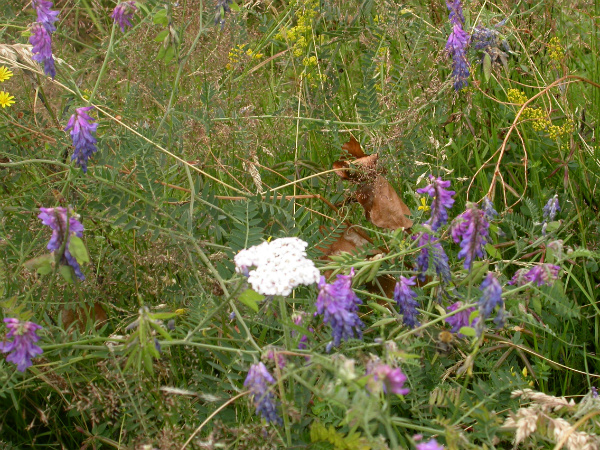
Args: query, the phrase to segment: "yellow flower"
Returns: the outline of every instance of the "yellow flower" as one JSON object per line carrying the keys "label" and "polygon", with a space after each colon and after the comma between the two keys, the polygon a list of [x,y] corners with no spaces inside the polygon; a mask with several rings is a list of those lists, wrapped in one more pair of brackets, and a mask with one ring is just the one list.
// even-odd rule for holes
{"label": "yellow flower", "polygon": [[429,211],[430,209],[426,202],[427,202],[426,197],[422,197],[420,198],[421,206],[418,207],[418,210],[422,210],[425,212]]}
{"label": "yellow flower", "polygon": [[8,93],[3,91],[0,91],[0,106],[2,106],[2,108],[9,107],[13,104],[15,103],[14,98],[14,96],[12,96]]}
{"label": "yellow flower", "polygon": [[7,80],[13,76],[13,73],[8,69],[4,66],[0,66],[0,82],[3,82]]}

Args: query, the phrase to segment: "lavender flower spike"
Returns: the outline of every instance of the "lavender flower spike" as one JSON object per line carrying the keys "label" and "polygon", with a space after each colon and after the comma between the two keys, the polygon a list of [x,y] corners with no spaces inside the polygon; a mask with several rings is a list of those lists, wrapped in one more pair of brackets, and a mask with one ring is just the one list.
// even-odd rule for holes
{"label": "lavender flower spike", "polygon": [[337,347],[342,340],[348,340],[356,335],[359,339],[363,337],[361,329],[364,325],[357,315],[358,307],[362,302],[356,295],[351,287],[351,280],[354,274],[353,268],[349,276],[337,275],[337,280],[328,285],[323,275],[318,285],[320,291],[316,303],[317,314],[324,315],[323,323],[329,323],[332,329],[333,345]]}
{"label": "lavender flower spike", "polygon": [[508,284],[513,285],[521,286],[529,282],[532,282],[538,286],[547,285],[551,286],[558,276],[560,270],[559,266],[547,263],[542,263],[544,264],[537,265],[528,270],[526,269],[519,269]]}
{"label": "lavender flower spike", "polygon": [[460,26],[464,25],[465,19],[463,14],[462,5],[460,0],[446,0],[446,4],[449,11],[449,19],[452,25],[460,25]]}
{"label": "lavender flower spike", "polygon": [[6,360],[17,365],[17,370],[23,372],[32,365],[31,359],[43,353],[43,350],[34,343],[40,339],[36,332],[43,327],[32,322],[22,321],[15,318],[5,318],[4,320],[9,330],[5,338],[13,338],[13,340],[0,342],[0,352],[5,353],[11,353],[7,356]]}
{"label": "lavender flower spike", "polygon": [[120,27],[122,32],[124,32],[126,27],[131,27],[132,25],[131,21],[137,9],[135,2],[136,1],[131,0],[127,1],[124,1],[120,3],[115,7],[111,16],[114,20]]}
{"label": "lavender flower spike", "polygon": [[406,375],[398,368],[393,369],[388,365],[383,363],[378,359],[369,363],[367,367],[367,375],[371,375],[371,378],[367,384],[370,391],[376,393],[382,390],[386,393],[401,395],[406,395],[410,392],[410,388],[405,388],[404,384],[407,380]]}
{"label": "lavender flower spike", "polygon": [[277,408],[274,395],[269,388],[269,385],[274,384],[275,380],[262,362],[257,364],[252,365],[249,370],[245,381],[244,386],[249,389],[253,397],[256,413],[261,415],[268,422],[273,422],[279,424],[283,422],[277,413]]}
{"label": "lavender flower spike", "polygon": [[497,315],[494,321],[498,326],[502,326],[504,319],[504,303],[502,297],[502,288],[496,276],[490,271],[481,284],[480,289],[482,292],[479,302],[479,308],[480,314],[483,319],[481,323],[492,314],[496,306],[500,307]]}
{"label": "lavender flower spike", "polygon": [[415,276],[408,278],[401,276],[398,283],[396,284],[394,292],[394,299],[398,304],[401,314],[403,314],[403,323],[409,327],[414,328],[419,325],[419,323],[416,318],[418,313],[417,309],[418,303],[415,299],[417,295],[410,287],[416,285],[416,278]]}
{"label": "lavender flower spike", "polygon": [[484,213],[473,204],[471,204],[466,211],[456,218],[451,232],[453,239],[457,244],[460,240],[461,251],[457,254],[459,258],[465,258],[464,267],[467,271],[471,269],[474,258],[486,256],[484,248],[489,234],[489,223],[486,219]]}
{"label": "lavender flower spike", "polygon": [[462,28],[461,24],[456,24],[447,41],[446,48],[453,60],[453,76],[455,80],[454,87],[456,91],[458,91],[467,85],[467,81],[470,74],[468,60],[467,62],[466,52],[469,40],[469,36]]}
{"label": "lavender flower spike", "polygon": [[431,207],[431,216],[428,221],[433,231],[437,230],[448,221],[448,214],[447,210],[451,208],[455,202],[452,196],[455,195],[455,191],[447,190],[451,185],[451,181],[443,181],[440,177],[436,178],[432,175],[429,176],[430,184],[423,188],[417,189],[416,192],[420,194],[426,193],[433,199]]}
{"label": "lavender flower spike", "polygon": [[435,439],[432,439],[427,442],[416,444],[416,450],[444,450],[444,446],[440,445]]}
{"label": "lavender flower spike", "polygon": [[555,218],[557,213],[561,211],[560,204],[559,205],[558,195],[554,195],[553,197],[549,199],[543,209],[543,218],[547,221],[553,221]]}
{"label": "lavender flower spike", "polygon": [[[472,326],[477,322],[477,318],[473,320],[473,322],[469,323],[469,318],[471,314],[475,309],[475,307],[470,307],[445,319],[445,322],[452,326],[451,333],[457,333],[463,327],[467,327]],[[453,312],[462,307],[464,305],[459,301],[449,306],[447,309],[448,312]]]}
{"label": "lavender flower spike", "polygon": [[84,173],[87,172],[87,161],[92,154],[97,151],[96,144],[97,140],[93,135],[97,131],[98,123],[91,123],[95,120],[86,113],[95,107],[92,106],[76,108],[76,113],[71,116],[67,125],[64,130],[66,131],[71,130],[70,134],[72,138],[75,149],[71,160],[76,160],[77,164],[81,167]]}
{"label": "lavender flower spike", "polygon": [[69,219],[68,236],[66,236],[67,228],[67,209],[63,207],[58,207],[54,208],[40,208],[40,213],[38,217],[44,225],[49,226],[52,230],[52,235],[47,247],[52,252],[58,251],[62,246],[66,238],[66,243],[64,252],[61,258],[61,263],[72,267],[77,277],[84,281],[85,278],[76,259],[70,252],[69,248],[71,236],[83,237],[84,226],[79,222],[78,217],[73,211],[69,211]]}
{"label": "lavender flower spike", "polygon": [[53,11],[50,9],[53,5],[52,1],[44,0],[31,0],[32,7],[36,10],[37,16],[37,22],[42,24],[49,34],[53,33],[56,29],[54,24],[58,19],[59,11]]}
{"label": "lavender flower spike", "polygon": [[448,258],[440,242],[435,240],[434,236],[427,233],[421,233],[418,235],[413,235],[413,239],[418,239],[418,246],[423,247],[416,259],[417,266],[421,272],[418,277],[421,281],[425,281],[425,272],[428,270],[430,258],[430,249],[431,251],[431,257],[436,272],[440,277],[443,283],[449,283],[451,280],[451,274],[448,261]]}
{"label": "lavender flower spike", "polygon": [[51,45],[52,45],[50,34],[42,23],[34,23],[31,28],[32,35],[30,36],[29,41],[33,46],[32,51],[34,60],[44,64],[44,73],[54,79],[56,75],[55,63],[53,58]]}

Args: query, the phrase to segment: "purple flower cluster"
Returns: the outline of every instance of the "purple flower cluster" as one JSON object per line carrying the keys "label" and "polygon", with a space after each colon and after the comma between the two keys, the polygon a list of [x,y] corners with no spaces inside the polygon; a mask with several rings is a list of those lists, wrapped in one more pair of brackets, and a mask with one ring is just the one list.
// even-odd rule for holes
{"label": "purple flower cluster", "polygon": [[495,209],[493,204],[491,200],[486,196],[483,201],[483,205],[482,209],[484,213],[485,217],[488,221],[493,219],[498,216],[498,212]]}
{"label": "purple flower cluster", "polygon": [[361,329],[364,325],[357,315],[358,307],[362,302],[356,295],[351,287],[351,280],[354,274],[353,268],[349,276],[337,275],[337,280],[328,285],[323,275],[318,285],[320,291],[316,303],[317,314],[324,315],[323,323],[329,323],[332,329],[333,345],[338,346],[342,339],[347,340],[356,336],[362,339],[362,333]]}
{"label": "purple flower cluster", "polygon": [[489,223],[486,218],[484,212],[480,210],[472,203],[466,211],[456,218],[451,232],[454,242],[460,243],[461,250],[458,254],[458,258],[465,258],[464,267],[467,271],[471,269],[474,258],[479,257],[485,257],[485,252],[484,247],[487,242],[489,231]]}
{"label": "purple flower cluster", "polygon": [[427,442],[416,444],[416,450],[444,450],[444,446],[440,445],[435,439],[432,439]]}
{"label": "purple flower cluster", "polygon": [[[452,326],[451,333],[457,333],[463,327],[467,327],[472,326],[476,323],[478,319],[476,318],[469,324],[469,318],[471,314],[475,309],[475,307],[470,307],[451,316],[445,319],[446,323],[450,324]],[[449,306],[447,309],[448,312],[453,312],[462,307],[464,305],[459,301]]]}
{"label": "purple flower cluster", "polygon": [[418,314],[417,308],[418,302],[414,299],[418,296],[410,287],[416,285],[416,278],[415,276],[408,278],[401,276],[395,287],[394,292],[394,300],[397,302],[400,312],[403,316],[403,323],[409,327],[414,328],[419,325],[419,323],[416,318]]}
{"label": "purple flower cluster", "polygon": [[87,171],[87,161],[92,154],[97,151],[96,144],[97,140],[94,136],[98,127],[98,123],[91,123],[95,120],[86,113],[94,108],[92,106],[76,108],[76,113],[71,116],[65,129],[65,131],[71,130],[70,134],[72,138],[75,149],[71,160],[75,160],[82,169],[84,173]]}
{"label": "purple flower cluster", "polygon": [[544,220],[549,221],[553,221],[557,214],[561,210],[558,198],[558,195],[554,195],[553,197],[549,199],[545,206],[543,208],[543,216]]}
{"label": "purple flower cluster", "polygon": [[[81,238],[83,234],[84,227],[79,221],[77,216],[70,209],[67,213],[67,208],[60,207],[54,208],[40,208],[40,213],[38,217],[44,225],[48,226],[53,230],[51,238],[47,246],[48,250],[54,252],[59,250],[62,246],[66,238],[66,243],[63,254],[61,258],[61,263],[72,267],[77,277],[84,281],[85,278],[76,259],[70,252],[69,248],[71,236],[74,235]],[[67,214],[69,215],[68,226],[68,236],[67,233]]]}
{"label": "purple flower cluster", "polygon": [[11,353],[7,356],[6,360],[17,365],[17,370],[23,372],[32,365],[31,359],[43,353],[43,350],[35,344],[40,339],[36,332],[43,327],[32,322],[22,321],[15,318],[5,318],[4,320],[9,330],[5,338],[8,339],[12,338],[14,340],[0,342],[0,352],[5,353]]}
{"label": "purple flower cluster", "polygon": [[132,25],[131,21],[134,15],[137,10],[134,0],[128,0],[120,3],[115,7],[111,16],[121,29],[122,32],[124,32],[126,27],[131,27]]}
{"label": "purple flower cluster", "polygon": [[440,242],[436,240],[434,236],[427,233],[421,233],[417,235],[413,235],[413,239],[418,239],[418,247],[423,247],[416,259],[417,266],[420,272],[419,278],[422,282],[425,278],[425,273],[428,269],[430,260],[430,256],[436,272],[440,277],[443,283],[449,283],[451,279],[451,274],[448,261],[448,258]]}
{"label": "purple flower cluster", "polygon": [[273,422],[279,424],[283,422],[277,413],[277,407],[274,395],[269,388],[269,385],[275,384],[275,380],[262,362],[250,367],[248,374],[243,385],[251,392],[256,410],[256,413],[261,415],[267,422]]}
{"label": "purple flower cluster", "polygon": [[446,49],[452,58],[453,62],[453,74],[455,81],[454,85],[456,92],[467,85],[467,80],[469,76],[469,66],[466,55],[467,47],[469,43],[469,35],[463,30],[464,18],[462,11],[461,0],[448,0],[446,3],[449,10],[449,19],[454,28],[449,37],[446,45]]}
{"label": "purple flower cluster", "polygon": [[452,198],[456,191],[446,190],[451,186],[451,181],[443,181],[440,177],[436,178],[432,175],[429,176],[430,184],[423,188],[417,189],[416,192],[420,194],[426,193],[433,199],[431,207],[431,217],[427,222],[433,231],[436,231],[448,221],[448,214],[447,210],[451,208],[456,200]]}
{"label": "purple flower cluster", "polygon": [[556,265],[547,263],[542,263],[544,264],[537,265],[530,269],[519,269],[508,284],[512,285],[521,286],[530,282],[532,282],[538,286],[547,285],[552,285],[553,283],[558,277],[560,271],[560,267]]}
{"label": "purple flower cluster", "polygon": [[383,392],[400,395],[407,395],[410,391],[410,389],[404,387],[407,378],[400,368],[393,369],[388,365],[376,360],[368,365],[366,374],[372,377],[367,385],[371,392],[378,392],[383,388]]}
{"label": "purple flower cluster", "polygon": [[490,271],[481,284],[480,289],[482,292],[479,302],[479,309],[482,319],[481,323],[492,314],[497,305],[499,309],[496,317],[494,321],[498,326],[502,326],[504,319],[504,303],[502,297],[502,288],[496,276]]}
{"label": "purple flower cluster", "polygon": [[29,40],[32,46],[33,59],[44,64],[44,73],[54,78],[56,74],[55,62],[52,53],[52,44],[51,35],[56,29],[54,22],[58,20],[59,11],[53,11],[50,9],[53,5],[51,1],[45,0],[32,0],[32,5],[36,11],[37,15],[37,22],[32,25],[31,30],[31,35]]}

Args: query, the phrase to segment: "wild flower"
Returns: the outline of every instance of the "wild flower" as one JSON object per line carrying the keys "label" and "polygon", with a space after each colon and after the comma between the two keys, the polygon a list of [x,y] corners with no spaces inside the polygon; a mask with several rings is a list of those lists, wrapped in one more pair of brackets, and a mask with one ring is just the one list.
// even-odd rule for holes
{"label": "wild flower", "polygon": [[494,219],[494,218],[498,216],[498,212],[494,209],[494,206],[492,202],[489,198],[490,197],[486,196],[483,201],[483,207],[482,209],[484,213],[485,218],[489,221]]}
{"label": "wild flower", "polygon": [[464,25],[465,19],[463,13],[462,5],[461,0],[446,0],[446,4],[449,11],[449,20],[452,25]]}
{"label": "wild flower", "polygon": [[13,104],[15,103],[14,98],[15,97],[6,92],[2,91],[0,91],[0,106],[2,106],[2,108],[9,107]]}
{"label": "wild flower", "polygon": [[[451,333],[458,333],[462,327],[466,327],[473,326],[477,322],[477,318],[473,319],[473,321],[469,322],[470,315],[475,309],[475,307],[470,307],[453,315],[446,318],[444,321],[452,326]],[[447,312],[453,312],[457,310],[463,306],[463,303],[459,301],[454,303],[447,308]]]}
{"label": "wild flower", "polygon": [[475,49],[480,50],[484,50],[491,47],[497,47],[499,43],[499,32],[493,29],[481,26],[476,26],[473,30],[471,37],[471,44]]}
{"label": "wild flower", "polygon": [[215,25],[220,24],[222,30],[224,27],[226,14],[231,13],[231,9],[229,5],[232,3],[232,0],[217,0],[216,3]]}
{"label": "wild flower", "polygon": [[[43,353],[43,350],[35,344],[40,339],[37,334],[37,330],[41,329],[41,326],[32,322],[24,321],[14,318],[5,318],[4,321],[9,331],[6,335],[4,341],[0,343],[0,352],[5,353],[10,353],[5,359],[17,365],[17,370],[23,372],[32,365],[31,359]],[[7,341],[10,337],[13,341]]]}
{"label": "wild flower", "polygon": [[424,232],[417,235],[413,235],[413,239],[418,240],[418,246],[423,247],[416,259],[416,263],[420,273],[418,276],[421,281],[425,280],[425,274],[429,267],[430,257],[432,261],[436,272],[440,277],[443,283],[449,283],[451,279],[451,272],[449,267],[448,258],[440,242],[431,234]]}
{"label": "wild flower", "polygon": [[[72,267],[77,277],[84,281],[85,278],[76,259],[70,252],[70,244],[71,236],[83,237],[84,226],[78,220],[79,216],[71,210],[64,207],[57,207],[55,208],[40,208],[40,213],[38,217],[44,225],[49,226],[52,230],[52,235],[50,240],[47,245],[47,249],[53,252],[58,251],[66,240],[64,252],[61,258],[61,263]],[[67,233],[67,215],[69,216],[68,227],[68,236]]]}
{"label": "wild flower", "polygon": [[268,386],[275,383],[275,380],[262,362],[251,365],[243,386],[248,388],[253,397],[254,404],[256,409],[256,413],[261,415],[267,422],[272,422],[278,424],[282,423],[282,420],[277,413],[277,407],[274,395]]}
{"label": "wild flower", "polygon": [[70,118],[67,125],[64,130],[66,131],[71,130],[70,134],[72,138],[75,149],[71,160],[75,160],[77,164],[81,167],[84,173],[87,172],[87,162],[91,155],[98,150],[96,146],[97,141],[94,135],[99,124],[93,123],[94,119],[86,113],[95,108],[92,106],[85,107],[77,108],[75,113]]}
{"label": "wild flower", "polygon": [[31,34],[29,41],[33,47],[32,50],[34,60],[44,64],[44,73],[54,79],[56,75],[56,71],[54,59],[52,53],[52,46],[51,35],[43,24],[38,22],[31,25]]}
{"label": "wild flower", "polygon": [[429,176],[430,184],[425,187],[416,190],[417,193],[422,194],[426,193],[433,199],[431,207],[431,217],[427,222],[433,231],[437,230],[448,221],[448,214],[447,210],[451,208],[455,201],[452,197],[455,193],[455,191],[447,190],[451,185],[451,181],[443,181],[440,177],[436,178],[432,175]]}
{"label": "wild flower", "polygon": [[400,368],[393,368],[386,364],[382,363],[379,359],[375,359],[367,364],[366,374],[370,376],[367,386],[370,391],[374,393],[379,393],[382,389],[384,393],[387,393],[401,395],[406,395],[410,392],[410,388],[405,388],[404,385],[407,380],[406,375],[402,372]]}
{"label": "wild flower", "polygon": [[32,0],[32,7],[36,10],[37,16],[37,22],[42,24],[49,34],[52,34],[56,29],[54,24],[58,19],[59,11],[53,11],[50,9],[53,5],[52,1],[44,0]]}
{"label": "wild flower", "polygon": [[550,198],[546,204],[543,208],[543,217],[545,221],[553,221],[555,218],[558,212],[562,211],[561,210],[557,194]]}
{"label": "wild flower", "polygon": [[474,258],[486,256],[484,248],[489,234],[489,223],[486,218],[484,213],[472,203],[465,211],[455,219],[451,232],[454,242],[459,243],[461,248],[458,254],[458,258],[465,258],[464,267],[467,271],[471,269]]}
{"label": "wild flower", "polygon": [[132,20],[137,8],[133,0],[125,1],[118,4],[114,9],[111,15],[115,22],[121,29],[122,32],[125,32],[125,28],[132,26],[131,20]]}
{"label": "wild flower", "polygon": [[[295,237],[277,239],[240,251],[234,258],[236,271],[248,276],[248,281],[255,291],[264,295],[276,295],[287,296],[291,294],[292,290],[301,285],[310,285],[318,282],[320,274],[312,261],[306,257],[306,248],[308,244],[304,241]],[[249,269],[255,267],[254,271]]]}
{"label": "wild flower", "polygon": [[435,439],[431,439],[431,440],[422,443],[416,444],[416,450],[444,450],[444,446],[440,445]]}
{"label": "wild flower", "polygon": [[467,62],[466,52],[469,41],[469,36],[462,28],[461,24],[455,24],[453,30],[449,37],[446,45],[446,49],[450,55],[453,61],[453,67],[454,87],[456,91],[458,91],[467,85],[467,81],[470,74],[468,60]]}
{"label": "wild flower", "polygon": [[403,316],[403,323],[409,327],[414,328],[419,325],[419,323],[416,318],[418,314],[417,307],[420,304],[414,299],[418,296],[410,287],[416,285],[416,278],[415,276],[408,278],[401,276],[396,284],[394,291],[394,299],[398,305],[400,312]]}
{"label": "wild flower", "polygon": [[13,76],[13,72],[8,69],[8,68],[4,66],[0,66],[0,82],[2,82],[6,81],[12,77]]}
{"label": "wild flower", "polygon": [[500,308],[494,321],[498,326],[502,326],[504,319],[504,303],[502,297],[502,288],[496,276],[491,272],[489,272],[481,284],[480,289],[482,293],[479,300],[479,307],[480,315],[482,318],[481,323],[490,316],[496,307],[497,306]]}
{"label": "wild flower", "polygon": [[512,285],[521,286],[527,283],[532,282],[538,286],[547,285],[552,285],[557,278],[560,271],[560,267],[556,265],[547,263],[543,263],[535,266],[530,269],[519,269],[508,284]]}
{"label": "wild flower", "polygon": [[362,338],[362,329],[364,325],[357,315],[358,307],[362,302],[356,295],[351,287],[351,280],[354,274],[354,270],[352,269],[350,275],[337,275],[337,279],[332,284],[327,284],[324,275],[318,283],[319,292],[316,304],[316,314],[323,315],[323,322],[330,325],[332,330],[333,345],[337,347],[340,343],[342,339],[347,340],[354,337]]}

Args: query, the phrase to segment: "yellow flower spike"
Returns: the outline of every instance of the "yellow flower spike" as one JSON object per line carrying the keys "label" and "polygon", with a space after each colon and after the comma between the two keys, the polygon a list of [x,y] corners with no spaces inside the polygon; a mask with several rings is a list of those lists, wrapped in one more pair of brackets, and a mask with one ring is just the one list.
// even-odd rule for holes
{"label": "yellow flower spike", "polygon": [[422,197],[420,198],[421,206],[418,207],[418,210],[422,210],[425,212],[429,211],[430,210],[430,206],[427,205],[427,202],[426,197]]}
{"label": "yellow flower spike", "polygon": [[178,315],[183,315],[187,313],[187,310],[184,308],[180,308],[176,310],[175,309],[175,313]]}
{"label": "yellow flower spike", "polygon": [[14,98],[15,97],[6,92],[2,91],[0,91],[0,106],[2,106],[2,108],[9,107],[13,104],[15,103]]}
{"label": "yellow flower spike", "polygon": [[13,72],[4,66],[0,66],[0,82],[3,82],[9,79],[13,76]]}

